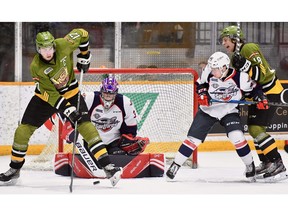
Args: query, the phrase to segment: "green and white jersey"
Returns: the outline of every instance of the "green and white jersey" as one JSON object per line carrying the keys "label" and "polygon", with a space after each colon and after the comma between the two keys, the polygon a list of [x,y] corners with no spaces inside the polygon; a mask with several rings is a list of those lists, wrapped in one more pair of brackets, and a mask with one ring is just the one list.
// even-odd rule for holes
{"label": "green and white jersey", "polygon": [[252,69],[254,65],[259,67],[255,70],[250,70],[249,72],[249,76],[263,87],[263,91],[269,94],[269,93],[276,94],[280,93],[283,89],[283,88],[276,76],[275,71],[275,70],[271,68],[269,64],[263,55],[258,44],[252,43],[246,43],[241,46],[240,50],[240,54],[251,62],[252,67]]}
{"label": "green and white jersey", "polygon": [[83,29],[74,29],[63,38],[55,39],[55,51],[53,59],[48,63],[44,61],[40,56],[40,54],[36,54],[30,66],[31,75],[33,79],[36,84],[35,94],[43,100],[47,102],[51,105],[57,109],[65,107],[67,103],[66,99],[73,97],[79,91],[78,86],[78,82],[75,78],[75,74],[73,68],[73,51],[81,46],[82,51],[86,45],[88,50],[89,43],[89,37],[88,32]]}

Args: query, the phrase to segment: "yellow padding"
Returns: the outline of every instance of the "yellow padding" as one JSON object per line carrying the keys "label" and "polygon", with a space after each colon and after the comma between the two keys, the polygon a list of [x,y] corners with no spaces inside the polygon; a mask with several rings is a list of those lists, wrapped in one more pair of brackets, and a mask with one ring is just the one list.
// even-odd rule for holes
{"label": "yellow padding", "polygon": [[95,153],[97,154],[94,155],[97,160],[98,158],[106,153],[107,153],[107,152],[106,148],[104,148],[99,151]]}
{"label": "yellow padding", "polygon": [[13,156],[10,158],[14,161],[22,162],[24,159],[25,158],[15,157],[17,156]]}
{"label": "yellow padding", "polygon": [[267,148],[263,150],[263,153],[266,155],[267,154],[275,148],[277,147],[275,146],[277,145],[273,144],[271,145]]}

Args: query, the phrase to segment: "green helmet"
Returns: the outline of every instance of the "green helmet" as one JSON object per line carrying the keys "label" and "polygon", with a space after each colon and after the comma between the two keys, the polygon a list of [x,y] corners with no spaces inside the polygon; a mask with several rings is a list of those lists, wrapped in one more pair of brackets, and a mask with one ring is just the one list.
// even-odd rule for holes
{"label": "green helmet", "polygon": [[244,35],[241,29],[239,29],[239,36],[237,33],[237,26],[231,26],[224,28],[221,32],[220,37],[220,41],[221,39],[222,41],[223,37],[230,37],[232,39],[236,39],[238,36],[240,40],[244,41],[245,37],[244,39]]}
{"label": "green helmet", "polygon": [[48,31],[44,32],[41,32],[37,34],[36,39],[36,48],[38,52],[40,48],[51,47],[51,46],[55,47],[55,45],[54,40],[55,40],[52,34]]}

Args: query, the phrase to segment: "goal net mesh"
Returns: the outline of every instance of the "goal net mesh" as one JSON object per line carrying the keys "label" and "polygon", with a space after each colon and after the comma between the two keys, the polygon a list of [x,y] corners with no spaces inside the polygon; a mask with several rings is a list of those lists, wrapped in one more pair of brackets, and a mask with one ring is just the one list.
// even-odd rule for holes
{"label": "goal net mesh", "polygon": [[[116,78],[119,84],[119,93],[128,96],[133,102],[139,117],[137,136],[149,137],[150,143],[146,148],[144,153],[165,153],[166,163],[170,164],[182,142],[186,137],[194,115],[197,109],[195,105],[195,88],[194,83],[197,78],[197,72],[192,69],[174,69],[90,69],[89,73],[83,74],[83,83],[81,87],[81,92],[91,92],[100,90],[100,84],[104,77],[113,74]],[[61,130],[59,127],[62,123],[55,114],[54,117],[54,124],[51,130],[50,135],[46,144],[40,155],[25,164],[23,168],[37,170],[53,170],[53,164],[54,156],[59,150],[63,152],[72,152],[73,144],[68,144],[60,138]],[[187,161],[186,165],[197,167],[197,152],[196,150],[191,159]]]}

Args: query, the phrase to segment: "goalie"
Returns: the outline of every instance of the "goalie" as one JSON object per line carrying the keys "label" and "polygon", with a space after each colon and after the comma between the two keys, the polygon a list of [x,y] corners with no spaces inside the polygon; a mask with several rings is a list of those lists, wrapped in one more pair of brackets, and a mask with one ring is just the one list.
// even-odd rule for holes
{"label": "goalie", "polygon": [[[137,134],[137,120],[138,116],[132,101],[128,97],[118,93],[118,83],[112,75],[103,80],[100,86],[100,91],[88,92],[84,92],[83,95],[88,108],[91,121],[95,126],[98,131],[101,138],[106,145],[107,150],[109,155],[137,155],[144,151],[148,143],[149,145],[149,138],[136,136]],[[62,133],[62,138],[66,140],[69,143],[73,142],[74,138],[74,130],[69,122],[66,122]]]}

